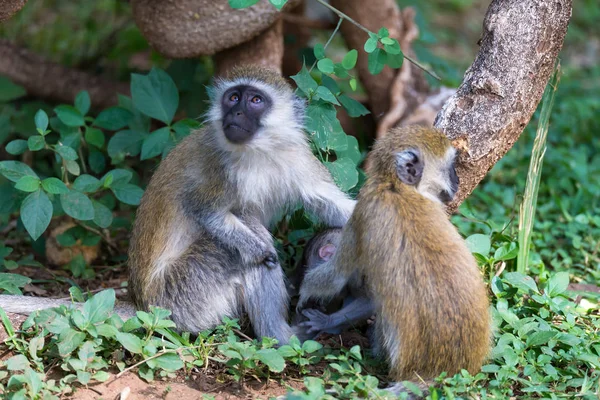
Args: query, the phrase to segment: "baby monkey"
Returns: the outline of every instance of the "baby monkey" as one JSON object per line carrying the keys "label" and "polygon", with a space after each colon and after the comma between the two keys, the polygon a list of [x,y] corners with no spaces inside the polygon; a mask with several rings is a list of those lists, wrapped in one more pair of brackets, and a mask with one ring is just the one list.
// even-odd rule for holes
{"label": "baby monkey", "polygon": [[[455,169],[456,151],[444,134],[432,128],[414,126],[394,129],[376,143],[371,153],[367,181],[359,193],[357,205],[348,223],[344,227],[337,252],[323,266],[307,272],[300,290],[300,298],[297,309],[301,311],[315,293],[322,299],[336,297],[356,274],[363,275],[368,295],[374,302],[377,315],[375,326],[376,349],[389,361],[391,378],[395,381],[424,379],[428,383],[444,371],[452,375],[465,369],[474,374],[478,372],[489,351],[491,334],[486,288],[475,260],[462,238],[447,216],[444,205],[453,199],[458,189],[458,179]],[[396,394],[406,389],[398,383],[387,389]]]}
{"label": "baby monkey", "polygon": [[[349,279],[345,288],[335,301],[331,299],[322,299],[319,293],[311,293],[310,298],[310,305],[305,305],[313,308],[303,308],[300,314],[296,314],[295,324],[298,328],[298,333],[303,339],[314,338],[321,333],[338,334],[365,321],[374,314],[373,302],[366,296],[363,278],[356,273]],[[330,228],[319,232],[308,241],[304,249],[303,254],[291,282],[294,288],[301,288],[304,276],[312,270],[330,267],[327,263],[334,255],[339,245],[342,232],[342,228]],[[328,304],[321,304],[323,300]],[[339,308],[340,299],[342,304]]]}

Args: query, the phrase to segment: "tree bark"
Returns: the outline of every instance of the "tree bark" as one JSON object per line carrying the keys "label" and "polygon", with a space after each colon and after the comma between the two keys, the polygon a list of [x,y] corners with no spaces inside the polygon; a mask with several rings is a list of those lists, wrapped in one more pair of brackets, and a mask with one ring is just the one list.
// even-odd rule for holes
{"label": "tree bark", "polygon": [[447,101],[435,120],[435,126],[445,132],[460,151],[458,171],[461,182],[457,198],[450,208],[453,212],[473,190],[493,166],[512,147],[531,118],[540,100],[564,41],[572,9],[572,0],[493,0],[485,16],[479,54],[466,72],[463,82],[453,96]]}
{"label": "tree bark", "polygon": [[0,0],[0,22],[4,21],[10,18],[24,6],[27,0]]}
{"label": "tree bark", "polygon": [[30,95],[43,99],[72,104],[77,93],[82,90],[88,90],[92,101],[92,108],[97,109],[102,109],[117,104],[117,93],[130,94],[129,84],[110,80],[103,77],[67,67],[47,60],[41,56],[20,47],[6,40],[0,40],[0,75],[4,75],[16,83],[24,87]]}
{"label": "tree bark", "polygon": [[251,40],[242,44],[220,52],[215,55],[215,61],[217,66],[215,75],[220,76],[226,75],[229,70],[236,65],[243,64],[254,64],[269,68],[281,74],[284,49],[282,20],[280,19],[258,36]]}

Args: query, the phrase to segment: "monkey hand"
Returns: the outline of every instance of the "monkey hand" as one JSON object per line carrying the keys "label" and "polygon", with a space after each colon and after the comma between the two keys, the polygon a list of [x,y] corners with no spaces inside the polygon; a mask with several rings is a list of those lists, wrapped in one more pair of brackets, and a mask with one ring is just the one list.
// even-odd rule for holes
{"label": "monkey hand", "polygon": [[300,326],[306,329],[308,333],[316,333],[324,331],[330,328],[331,322],[330,316],[318,310],[314,309],[304,309],[300,311],[308,320],[304,322],[299,323],[299,327]]}
{"label": "monkey hand", "polygon": [[269,268],[278,268],[279,266],[278,258],[276,253],[274,252],[268,252],[264,259],[262,263]]}

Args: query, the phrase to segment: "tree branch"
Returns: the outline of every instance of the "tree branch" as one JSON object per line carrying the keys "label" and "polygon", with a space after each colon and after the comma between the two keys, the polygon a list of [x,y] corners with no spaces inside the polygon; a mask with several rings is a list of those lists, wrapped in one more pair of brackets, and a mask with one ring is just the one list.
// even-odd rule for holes
{"label": "tree branch", "polygon": [[464,80],[457,91],[446,103],[436,118],[435,126],[445,132],[461,152],[457,169],[461,182],[456,201],[450,206],[450,211],[455,211],[458,206],[473,190],[493,166],[512,147],[531,118],[542,96],[546,84],[553,70],[554,63],[563,44],[572,10],[572,0],[493,0],[484,20],[480,51],[470,68],[466,71]]}
{"label": "tree branch", "polygon": [[102,109],[117,104],[117,93],[130,94],[128,83],[116,82],[100,76],[90,74],[86,72],[64,66],[45,59],[45,58],[30,51],[22,48],[6,40],[0,39],[0,75],[4,75],[16,83],[24,87],[31,96],[59,102],[72,103],[77,93],[82,90],[88,90],[94,109]]}
{"label": "tree branch", "polygon": [[27,0],[0,0],[0,22],[4,21],[10,18],[24,6]]}

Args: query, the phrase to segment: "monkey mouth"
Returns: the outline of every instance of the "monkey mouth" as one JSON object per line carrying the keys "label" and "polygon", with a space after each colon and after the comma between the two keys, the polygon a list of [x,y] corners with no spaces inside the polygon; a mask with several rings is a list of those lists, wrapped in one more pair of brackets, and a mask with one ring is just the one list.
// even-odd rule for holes
{"label": "monkey mouth", "polygon": [[239,130],[241,131],[249,134],[250,132],[250,131],[236,124],[229,124],[224,127],[225,130],[234,129]]}

